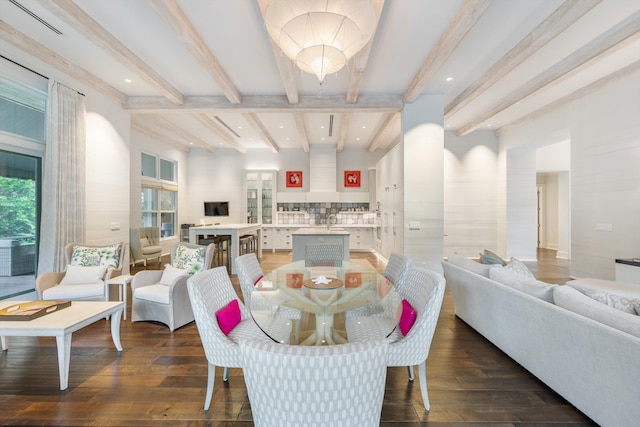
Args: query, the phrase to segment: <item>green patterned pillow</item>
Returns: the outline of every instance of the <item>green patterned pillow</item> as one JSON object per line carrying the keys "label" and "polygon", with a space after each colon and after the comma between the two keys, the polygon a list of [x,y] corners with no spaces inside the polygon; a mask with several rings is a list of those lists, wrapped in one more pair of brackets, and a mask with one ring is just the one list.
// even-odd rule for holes
{"label": "green patterned pillow", "polygon": [[181,244],[176,247],[174,258],[173,266],[180,269],[185,269],[192,275],[204,269],[204,266],[206,247],[196,248],[189,248]]}
{"label": "green patterned pillow", "polygon": [[120,251],[122,251],[121,244],[116,244],[111,246],[93,247],[74,245],[73,247],[70,264],[72,265],[87,266],[92,266],[105,265],[109,268],[115,269],[119,268]]}

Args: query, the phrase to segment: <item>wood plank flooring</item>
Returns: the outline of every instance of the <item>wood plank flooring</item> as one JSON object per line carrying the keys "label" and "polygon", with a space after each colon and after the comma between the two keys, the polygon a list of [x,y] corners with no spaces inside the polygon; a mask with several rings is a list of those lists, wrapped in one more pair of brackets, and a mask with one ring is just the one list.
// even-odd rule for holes
{"label": "wood plank flooring", "polygon": [[[121,336],[124,351],[119,355],[111,342],[109,322],[100,321],[75,333],[72,341],[69,389],[60,392],[55,342],[54,338],[10,338],[10,349],[0,354],[0,425],[131,426],[252,426],[251,411],[241,370],[233,369],[229,383],[222,382],[222,368],[218,369],[212,406],[208,413],[203,410],[207,373],[207,364],[195,324],[190,324],[171,333],[165,325],[152,322],[132,322],[122,321]],[[431,410],[428,414],[423,408],[418,381],[409,383],[405,368],[389,368],[382,415],[381,426],[542,426],[559,425],[581,426],[594,425],[591,421],[455,316],[451,296],[447,291],[427,365],[427,375]],[[530,265],[538,277],[558,283],[568,281],[568,262],[555,260],[553,251],[541,251],[539,263]],[[266,253],[261,263],[265,272],[291,260],[290,253]],[[385,265],[372,254],[353,253],[352,257],[365,259],[381,271]],[[231,277],[237,286],[236,276]]]}

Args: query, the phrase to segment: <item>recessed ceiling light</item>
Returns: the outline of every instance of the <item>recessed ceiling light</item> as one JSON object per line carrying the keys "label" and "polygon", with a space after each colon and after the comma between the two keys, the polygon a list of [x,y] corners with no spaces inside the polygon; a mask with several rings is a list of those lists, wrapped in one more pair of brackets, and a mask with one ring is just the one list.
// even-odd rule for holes
{"label": "recessed ceiling light", "polygon": [[223,142],[219,142],[219,145],[223,145]]}
{"label": "recessed ceiling light", "polygon": [[453,80],[453,77],[448,77],[447,76],[446,81],[449,82]]}
{"label": "recessed ceiling light", "polygon": [[236,127],[239,129],[242,129],[242,126],[240,125]]}
{"label": "recessed ceiling light", "polygon": [[123,80],[127,83],[131,83],[132,81],[131,79],[127,78],[126,78]]}
{"label": "recessed ceiling light", "polygon": [[357,141],[360,141],[360,138],[356,138]]}
{"label": "recessed ceiling light", "polygon": [[286,140],[288,141],[291,139],[288,137],[286,137]]}
{"label": "recessed ceiling light", "polygon": [[193,145],[194,143],[193,142],[189,142],[189,145]]}
{"label": "recessed ceiling light", "polygon": [[326,127],[323,125],[320,126],[322,130],[323,129]]}
{"label": "recessed ceiling light", "polygon": [[280,125],[280,129],[283,129],[285,127],[282,125]]}
{"label": "recessed ceiling light", "polygon": [[491,124],[487,124],[487,127],[491,127],[492,125]]}
{"label": "recessed ceiling light", "polygon": [[361,127],[364,129],[366,129],[366,126],[364,125]]}
{"label": "recessed ceiling light", "polygon": [[322,137],[321,140],[324,141],[325,139],[326,138]]}

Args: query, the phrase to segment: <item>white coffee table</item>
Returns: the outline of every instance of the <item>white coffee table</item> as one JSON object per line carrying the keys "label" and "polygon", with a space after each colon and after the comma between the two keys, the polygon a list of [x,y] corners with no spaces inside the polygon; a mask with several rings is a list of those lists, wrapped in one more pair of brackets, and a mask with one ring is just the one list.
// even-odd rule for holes
{"label": "white coffee table", "polygon": [[[8,349],[8,336],[51,336],[56,338],[60,381],[60,389],[65,390],[68,386],[72,333],[92,323],[110,316],[111,322],[111,333],[114,344],[118,351],[122,351],[120,339],[120,320],[124,304],[120,302],[84,301],[73,301],[71,306],[29,321],[0,321],[0,336],[3,351]],[[0,305],[0,309],[25,302],[26,301],[2,301]]]}

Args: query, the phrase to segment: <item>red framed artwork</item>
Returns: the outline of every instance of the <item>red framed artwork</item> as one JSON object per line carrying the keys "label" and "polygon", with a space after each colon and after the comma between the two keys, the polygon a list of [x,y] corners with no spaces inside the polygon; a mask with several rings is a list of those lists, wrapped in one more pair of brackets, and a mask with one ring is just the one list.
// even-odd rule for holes
{"label": "red framed artwork", "polygon": [[361,172],[359,171],[349,171],[345,170],[344,173],[344,187],[359,187],[362,185],[360,184]]}
{"label": "red framed artwork", "polygon": [[289,288],[294,288],[298,289],[302,287],[302,284],[304,279],[304,275],[300,273],[287,273],[286,276],[286,286]]}
{"label": "red framed artwork", "polygon": [[302,187],[302,171],[286,171],[286,187]]}

